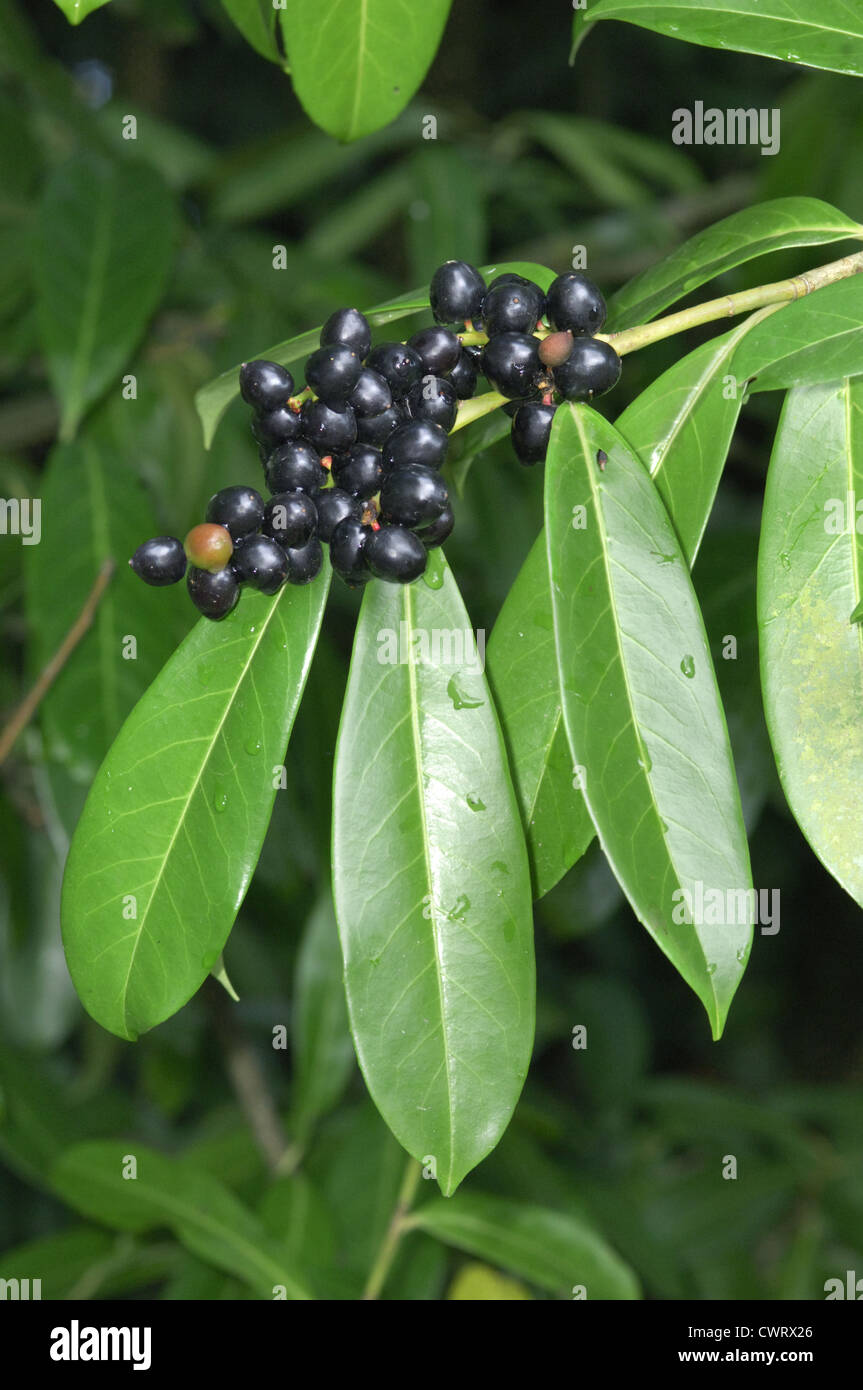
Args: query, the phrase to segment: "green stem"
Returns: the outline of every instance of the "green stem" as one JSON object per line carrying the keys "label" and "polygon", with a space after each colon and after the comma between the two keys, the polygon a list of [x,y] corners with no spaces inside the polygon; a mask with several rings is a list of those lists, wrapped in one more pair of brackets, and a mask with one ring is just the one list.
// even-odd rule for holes
{"label": "green stem", "polygon": [[795,277],[714,299],[645,324],[621,332],[594,336],[612,344],[619,355],[639,349],[696,326],[746,313],[768,306],[796,300],[825,286],[863,271],[863,252],[858,252],[841,259],[815,268]]}
{"label": "green stem", "polygon": [[491,391],[464,401],[459,404],[457,417],[450,433],[456,432],[507,403],[507,397],[495,391]]}
{"label": "green stem", "polygon": [[363,1295],[363,1300],[373,1300],[378,1298],[384,1286],[405,1230],[405,1223],[415,1197],[422,1171],[418,1162],[409,1158],[395,1207],[379,1250],[370,1272]]}

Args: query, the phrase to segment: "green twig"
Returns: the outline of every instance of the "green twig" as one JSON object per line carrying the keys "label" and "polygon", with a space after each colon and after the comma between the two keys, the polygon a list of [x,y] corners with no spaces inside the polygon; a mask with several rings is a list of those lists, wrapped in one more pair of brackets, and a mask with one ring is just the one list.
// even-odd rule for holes
{"label": "green twig", "polygon": [[364,1301],[377,1299],[384,1286],[405,1230],[405,1224],[414,1199],[421,1175],[421,1166],[411,1157],[408,1162],[396,1204],[378,1253],[370,1271],[363,1295]]}

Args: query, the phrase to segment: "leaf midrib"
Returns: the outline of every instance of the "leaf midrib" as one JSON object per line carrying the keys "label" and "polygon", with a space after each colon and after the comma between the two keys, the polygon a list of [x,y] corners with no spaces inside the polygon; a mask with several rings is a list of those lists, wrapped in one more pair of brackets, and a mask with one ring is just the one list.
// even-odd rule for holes
{"label": "leaf midrib", "polygon": [[[713,6],[706,12],[720,17],[729,16],[746,20],[758,19],[764,22],[774,22],[778,24],[796,24],[804,28],[812,29],[824,34],[835,34],[857,39],[863,38],[863,31],[846,30],[791,16],[783,16],[775,14],[760,14],[752,9],[741,11],[726,3],[720,6]],[[613,0],[605,17],[614,18],[615,7],[622,13],[651,9],[651,13],[657,10],[696,15],[701,7],[701,0],[697,6],[684,0],[660,0],[658,4],[616,5]]]}

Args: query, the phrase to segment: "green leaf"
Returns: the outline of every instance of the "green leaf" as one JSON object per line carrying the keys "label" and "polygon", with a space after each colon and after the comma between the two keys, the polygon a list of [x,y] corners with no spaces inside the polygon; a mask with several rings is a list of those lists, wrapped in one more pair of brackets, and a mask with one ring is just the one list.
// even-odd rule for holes
{"label": "green leaf", "polygon": [[270,816],[277,779],[319,631],[328,590],[328,572],[308,587],[285,586],[275,599],[250,591],[222,623],[200,620],[130,715],[93,784],[71,847],[63,888],[62,919],[67,961],[82,1002],[96,1020],[117,1036],[132,1039],[171,1015],[191,997],[218,960],[249,883]]}
{"label": "green leaf", "polygon": [[582,854],[594,836],[594,828],[582,796],[563,726],[553,628],[547,554],[544,534],[540,534],[508,595],[493,628],[487,652],[488,675],[502,722],[512,774],[519,800],[531,864],[534,899],[542,898]]}
{"label": "green leaf", "polygon": [[[202,423],[206,447],[210,447],[218,424],[227,408],[239,394],[238,376],[240,368],[238,364],[208,383],[196,393],[196,403]],[[404,294],[365,311],[372,326],[380,327],[407,317],[429,307],[428,287]],[[263,351],[248,354],[248,359],[263,358],[291,367],[300,362],[319,344],[319,326]],[[502,262],[498,264],[482,267],[482,273],[488,278],[507,271],[518,273],[535,280],[545,286],[555,277],[546,268],[530,262]]]}
{"label": "green leaf", "polygon": [[767,478],[758,566],[758,612],[764,708],[779,775],[788,803],[806,838],[827,869],[857,902],[863,904],[863,861],[860,854],[863,735],[860,713],[863,690],[863,633],[851,617],[863,598],[863,544],[855,528],[859,521],[854,499],[863,495],[863,382],[856,381],[792,390],[784,406]]}
{"label": "green leaf", "polygon": [[530,1300],[532,1296],[523,1284],[505,1276],[489,1266],[476,1262],[470,1262],[460,1269],[453,1280],[446,1296],[449,1301],[517,1301]]}
{"label": "green leaf", "polygon": [[[555,418],[546,468],[546,530],[563,717],[574,762],[585,769],[583,793],[604,851],[637,916],[702,1001],[718,1038],[751,944],[751,873],[728,737],[703,624],[681,549],[649,474],[614,428],[587,407],[561,407]],[[601,449],[608,457],[602,472],[596,458]],[[690,906],[695,922],[680,920]]]}
{"label": "green leaf", "polygon": [[635,1274],[591,1226],[577,1216],[551,1209],[472,1192],[459,1194],[450,1200],[439,1198],[419,1207],[405,1220],[406,1227],[421,1229],[452,1246],[478,1256],[521,1277],[558,1298],[572,1298],[575,1286],[584,1286],[587,1299],[637,1300],[641,1295]]}
{"label": "green leaf", "polygon": [[488,238],[486,220],[483,170],[456,145],[445,145],[436,141],[424,141],[410,162],[411,196],[409,200],[409,246],[413,271],[418,276],[431,276],[437,266],[447,259],[460,258],[477,265],[485,255]]}
{"label": "green leaf", "polygon": [[737,212],[697,234],[657,264],[636,277],[609,300],[609,328],[618,331],[651,320],[667,307],[711,279],[758,256],[789,247],[825,244],[863,235],[861,226],[821,200],[803,197],[788,197],[770,201]]}
{"label": "green leaf", "polygon": [[257,53],[280,66],[285,67],[285,60],[279,48],[276,36],[278,13],[271,0],[220,0],[223,7],[245,39]]}
{"label": "green leaf", "polygon": [[[173,648],[184,606],[179,591],[165,595],[147,588],[128,567],[128,559],[143,539],[160,531],[151,506],[138,480],[117,466],[117,457],[89,437],[54,450],[41,485],[41,543],[26,547],[27,609],[33,640],[31,656],[35,675],[53,656],[80,613],[106,560],[113,560],[117,568],[101,598],[92,624],[41,704],[41,720],[49,758],[63,766],[78,785],[87,786],[130,710],[158,673]],[[134,657],[128,638],[135,640]]]}
{"label": "green leaf", "polygon": [[452,0],[428,0],[420,6],[405,0],[294,0],[287,11],[279,12],[296,95],[312,120],[337,139],[353,141],[378,129],[393,120],[412,98],[423,80],[438,48]]}
{"label": "green leaf", "polygon": [[92,12],[108,3],[110,0],[54,0],[71,24],[78,25]]}
{"label": "green leaf", "polygon": [[307,924],[297,960],[294,993],[293,1036],[294,1079],[292,1131],[298,1143],[305,1144],[316,1120],[334,1107],[343,1091],[352,1067],[354,1056],[345,1004],[342,963],[337,926],[330,895],[319,901]]}
{"label": "green leaf", "polygon": [[850,75],[863,75],[863,19],[846,0],[819,0],[815,7],[802,0],[590,0],[588,10],[575,14],[574,41],[579,44],[589,23],[616,18],[669,36],[705,46],[761,55]]}
{"label": "green leaf", "polygon": [[451,573],[443,561],[442,587],[371,585],[363,599],[337,748],[334,788],[333,875],[350,1016],[360,1065],[375,1103],[400,1142],[418,1159],[434,1158],[440,1188],[449,1194],[498,1141],[511,1116],[527,1071],[533,1038],[534,976],[529,875],[524,842],[496,715],[479,664],[468,617]]}
{"label": "green leaf", "polygon": [[[218,1179],[185,1160],[171,1159],[136,1142],[112,1140],[80,1144],[66,1151],[52,1170],[52,1185],[57,1194],[78,1212],[115,1229],[140,1233],[168,1226],[183,1245],[195,1255],[242,1280],[261,1297],[272,1299],[275,1286],[283,1285],[290,1300],[312,1298],[286,1250],[268,1236],[262,1224]],[[134,1177],[130,1160],[135,1160]]]}
{"label": "green leaf", "polygon": [[863,373],[863,275],[859,274],[836,282],[783,306],[780,316],[771,316],[757,326],[734,355],[733,367],[738,377],[750,390],[759,391],[830,382]]}
{"label": "green leaf", "polygon": [[120,375],[160,298],[170,266],[174,233],[173,199],[159,177],[149,166],[126,162],[113,164],[86,157],[62,163],[47,184],[41,204],[35,263],[39,328],[52,382],[61,404],[61,439],[72,439],[85,412],[111,384],[120,391]]}

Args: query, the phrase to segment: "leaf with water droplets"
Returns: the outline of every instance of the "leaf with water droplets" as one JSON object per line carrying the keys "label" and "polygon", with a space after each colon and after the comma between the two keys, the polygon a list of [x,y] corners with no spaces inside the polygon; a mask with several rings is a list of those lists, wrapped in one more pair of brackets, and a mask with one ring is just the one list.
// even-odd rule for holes
{"label": "leaf with water droplets", "polygon": [[[583,795],[604,851],[637,916],[702,1001],[718,1037],[742,972],[736,952],[748,949],[751,937],[751,874],[732,757],[704,627],[684,557],[666,511],[645,467],[614,428],[588,407],[563,407],[555,417],[546,469],[546,531],[561,703],[573,762],[584,768]],[[608,467],[600,473],[595,465],[597,447],[608,454]],[[585,526],[574,530],[571,521],[576,507],[584,508]],[[656,553],[676,555],[676,563],[656,564]]]}
{"label": "leaf with water droplets", "polygon": [[500,731],[459,590],[444,561],[442,588],[371,583],[363,598],[337,747],[334,787],[333,878],[350,1016],[358,1057],[373,1098],[396,1137],[418,1159],[434,1158],[439,1186],[449,1194],[497,1142],[511,1117],[527,1070],[533,1039],[534,985],[531,899],[526,850]]}
{"label": "leaf with water droplets", "polygon": [[63,888],[62,913],[63,935],[70,972],[84,1006],[104,1028],[130,1040],[176,1012],[190,998],[216,964],[248,886],[267,827],[284,754],[317,639],[328,590],[328,571],[307,587],[286,586],[274,599],[248,590],[235,610],[219,624],[201,618],[129,715],[96,776],[72,843]]}

